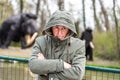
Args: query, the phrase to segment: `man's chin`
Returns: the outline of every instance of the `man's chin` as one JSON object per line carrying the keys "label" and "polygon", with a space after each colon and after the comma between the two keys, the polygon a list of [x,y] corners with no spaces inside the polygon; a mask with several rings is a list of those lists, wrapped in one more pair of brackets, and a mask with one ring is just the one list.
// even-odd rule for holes
{"label": "man's chin", "polygon": [[57,38],[62,41],[63,40],[65,40],[65,38]]}
{"label": "man's chin", "polygon": [[66,38],[60,37],[55,36],[55,38],[56,38],[62,41],[63,40]]}
{"label": "man's chin", "polygon": [[64,38],[62,37],[58,37],[59,40],[64,40]]}

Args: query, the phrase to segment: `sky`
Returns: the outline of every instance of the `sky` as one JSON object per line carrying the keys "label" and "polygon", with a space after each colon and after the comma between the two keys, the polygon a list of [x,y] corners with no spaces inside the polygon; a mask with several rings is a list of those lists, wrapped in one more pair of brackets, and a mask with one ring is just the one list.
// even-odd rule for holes
{"label": "sky", "polygon": [[[65,6],[65,10],[68,10],[69,11],[71,7],[72,4],[73,15],[76,21],[79,17],[82,21],[82,4],[81,6],[82,0],[63,0],[65,1],[65,5],[63,6]],[[86,14],[85,13],[86,17],[86,26],[89,26],[93,28],[94,30],[94,25],[93,14],[92,5],[92,1],[90,0],[85,0],[86,12],[85,10]],[[56,2],[54,1],[56,0],[48,0],[49,4],[50,4],[49,7],[51,11],[51,13],[54,13],[57,9],[58,11],[58,7]],[[105,8],[112,8],[113,6],[112,2],[114,1],[112,0],[103,0]],[[98,0],[96,0],[96,8],[97,14],[100,10],[100,5]],[[12,0],[12,5],[13,3],[14,9],[17,13],[18,11],[17,12],[18,8],[17,10],[17,4],[14,2],[17,0]],[[117,5],[119,5],[120,7],[120,0],[117,0]],[[33,1],[31,0],[27,0],[32,4],[34,3],[32,2],[29,1]],[[83,26],[82,22],[80,25],[81,26]],[[71,5],[69,5],[70,3]]]}

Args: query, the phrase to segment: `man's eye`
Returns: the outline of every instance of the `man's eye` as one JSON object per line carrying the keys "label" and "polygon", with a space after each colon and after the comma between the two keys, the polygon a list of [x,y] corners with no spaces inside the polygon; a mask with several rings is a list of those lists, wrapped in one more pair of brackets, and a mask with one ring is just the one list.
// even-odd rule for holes
{"label": "man's eye", "polygon": [[53,27],[53,29],[58,29],[58,27]]}
{"label": "man's eye", "polygon": [[62,30],[66,30],[65,26],[63,29],[62,27]]}

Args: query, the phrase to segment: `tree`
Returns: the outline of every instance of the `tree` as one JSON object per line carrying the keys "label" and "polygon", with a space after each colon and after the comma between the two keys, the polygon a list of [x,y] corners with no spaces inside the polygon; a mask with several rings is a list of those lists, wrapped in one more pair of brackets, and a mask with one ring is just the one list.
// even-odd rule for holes
{"label": "tree", "polygon": [[[41,1],[38,0],[39,4],[38,3],[36,9],[36,13],[40,18],[39,17],[40,20],[40,24],[39,33],[41,36],[41,33],[46,22],[46,21],[50,15],[49,5],[48,4],[48,0],[39,0]],[[39,13],[40,11],[40,15]],[[42,1],[43,1],[43,2],[42,3]]]}
{"label": "tree", "polygon": [[117,53],[120,59],[120,45],[119,41],[120,43],[119,38],[119,32],[118,21],[116,15],[115,6],[116,8],[116,0],[113,0],[113,13],[115,22],[116,32],[116,40],[117,38],[116,42],[117,48]]}
{"label": "tree", "polygon": [[13,9],[11,4],[10,1],[6,0],[2,0],[1,2],[0,0],[0,8],[1,6],[0,11],[0,24],[6,19],[10,16],[11,16],[12,13],[13,15]]}
{"label": "tree", "polygon": [[95,1],[97,0],[92,0],[93,11],[94,19],[95,26],[99,32],[100,30],[101,32],[101,27],[96,13],[96,8]]}
{"label": "tree", "polygon": [[80,38],[80,30],[79,26],[80,22],[80,19],[76,19],[78,20],[75,22],[75,24],[77,35],[77,36],[75,37]]}
{"label": "tree", "polygon": [[46,5],[46,9],[48,13],[48,18],[51,14],[51,12],[49,8],[48,0],[44,0],[44,2]]}
{"label": "tree", "polygon": [[100,6],[101,4],[101,9],[104,16],[105,22],[106,31],[107,30],[109,30],[109,21],[107,11],[105,8],[102,0],[99,0]]}
{"label": "tree", "polygon": [[58,4],[59,10],[64,10],[64,0],[58,0]]}
{"label": "tree", "polygon": [[23,13],[24,3],[23,5],[23,0],[19,0],[20,2],[20,13]]}
{"label": "tree", "polygon": [[41,0],[37,0],[36,9],[36,14],[38,17],[40,6],[40,4]]}
{"label": "tree", "polygon": [[82,4],[83,14],[83,24],[85,30],[86,27],[86,22],[85,9],[85,0],[82,0]]}

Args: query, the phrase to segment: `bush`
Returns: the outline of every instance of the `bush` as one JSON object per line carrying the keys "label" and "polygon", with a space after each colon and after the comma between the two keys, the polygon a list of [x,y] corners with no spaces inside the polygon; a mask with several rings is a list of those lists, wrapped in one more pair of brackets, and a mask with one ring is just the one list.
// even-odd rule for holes
{"label": "bush", "polygon": [[99,33],[95,32],[97,33],[93,33],[93,37],[94,37],[93,41],[95,46],[94,52],[95,56],[97,56],[104,59],[115,60],[116,59],[118,54],[116,54],[116,45],[115,34],[112,32],[107,32]]}

